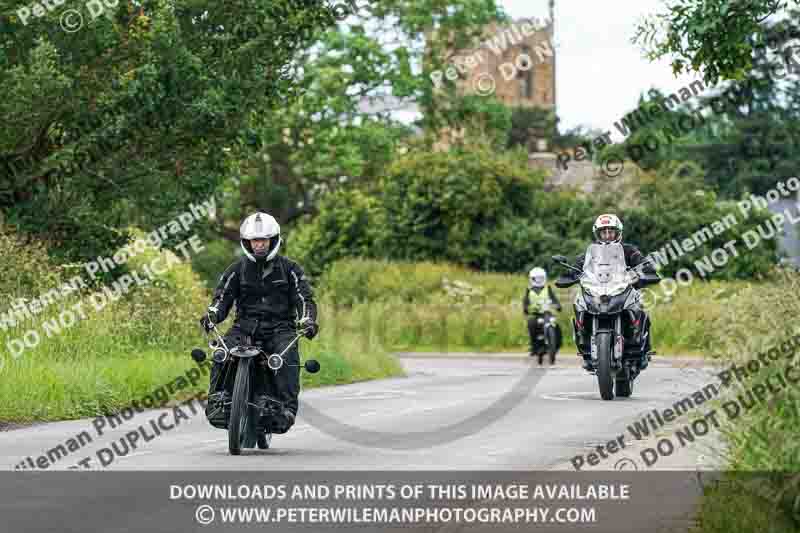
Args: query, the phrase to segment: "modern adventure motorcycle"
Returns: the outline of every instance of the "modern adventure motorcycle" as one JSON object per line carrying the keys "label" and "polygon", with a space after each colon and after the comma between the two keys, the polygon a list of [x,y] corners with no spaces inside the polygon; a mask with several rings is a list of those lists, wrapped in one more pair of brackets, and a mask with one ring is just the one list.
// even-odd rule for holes
{"label": "modern adventure motorcycle", "polygon": [[536,332],[534,336],[533,351],[532,355],[538,356],[538,363],[542,365],[544,354],[548,352],[551,364],[555,364],[556,355],[561,346],[561,331],[556,319],[549,310],[552,305],[550,302],[544,304],[539,312],[531,314],[536,322]]}
{"label": "modern adventure motorcycle", "polygon": [[[265,402],[258,402],[254,396],[256,373],[268,369],[276,374],[288,366],[300,366],[313,375],[321,369],[317,360],[309,359],[302,365],[286,365],[283,356],[306,332],[302,329],[281,353],[267,354],[259,345],[253,345],[251,337],[246,337],[245,343],[239,346],[228,347],[218,329],[212,325],[216,338],[210,340],[209,345],[212,351],[214,361],[224,364],[218,376],[224,383],[223,392],[214,399],[210,398],[206,411],[209,422],[215,427],[228,430],[228,447],[231,455],[240,455],[243,448],[268,448],[273,434],[286,433],[283,403],[267,394]],[[193,359],[199,363],[205,360],[206,354],[202,349],[194,349],[191,354]]]}
{"label": "modern adventure motorcycle", "polygon": [[630,270],[626,266],[623,247],[620,243],[604,244],[593,243],[588,249],[582,270],[571,266],[564,256],[553,256],[554,261],[581,274],[578,278],[561,277],[556,283],[556,287],[565,288],[579,282],[580,286],[574,301],[576,315],[573,324],[576,344],[582,352],[590,354],[588,371],[597,376],[601,397],[605,400],[612,400],[615,395],[628,398],[632,393],[634,380],[648,364],[651,354],[646,352],[648,328],[644,321],[641,292],[636,289],[637,282],[640,286],[660,283],[661,279],[657,274],[644,274],[641,269],[648,263],[654,264],[652,257],[648,255],[643,262]]}

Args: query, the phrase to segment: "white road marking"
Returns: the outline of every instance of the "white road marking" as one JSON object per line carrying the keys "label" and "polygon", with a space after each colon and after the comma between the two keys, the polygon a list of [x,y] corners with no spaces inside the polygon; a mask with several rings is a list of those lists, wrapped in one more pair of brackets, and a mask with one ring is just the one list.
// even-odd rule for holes
{"label": "white road marking", "polygon": [[[553,400],[563,401],[568,400],[581,400],[585,397],[590,397],[595,396],[599,393],[592,391],[590,392],[563,392],[547,394],[541,394],[540,398],[544,399]],[[572,396],[579,396],[577,397],[570,397]]]}

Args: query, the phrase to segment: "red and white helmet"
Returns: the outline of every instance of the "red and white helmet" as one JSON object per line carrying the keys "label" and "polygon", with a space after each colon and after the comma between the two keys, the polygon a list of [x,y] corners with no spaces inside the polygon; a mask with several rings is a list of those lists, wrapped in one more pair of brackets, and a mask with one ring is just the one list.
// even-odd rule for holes
{"label": "red and white helmet", "polygon": [[[596,220],[593,226],[593,233],[595,240],[601,243],[617,243],[622,241],[623,225],[620,219],[615,214],[601,214]],[[608,228],[615,230],[611,236],[603,235],[601,236],[600,230]]]}

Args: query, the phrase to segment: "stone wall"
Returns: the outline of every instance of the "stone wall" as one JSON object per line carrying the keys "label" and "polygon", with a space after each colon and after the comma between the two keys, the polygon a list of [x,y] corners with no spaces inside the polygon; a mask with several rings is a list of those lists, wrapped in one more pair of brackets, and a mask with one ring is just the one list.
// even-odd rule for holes
{"label": "stone wall", "polygon": [[641,169],[630,161],[626,161],[620,176],[610,177],[604,173],[601,167],[589,161],[568,161],[567,170],[557,164],[557,154],[538,152],[529,155],[529,167],[545,170],[546,175],[545,188],[549,190],[560,189],[570,189],[579,191],[586,194],[591,194],[596,191],[617,191],[626,193],[625,201],[636,202],[635,192],[638,188],[640,178],[642,173]]}

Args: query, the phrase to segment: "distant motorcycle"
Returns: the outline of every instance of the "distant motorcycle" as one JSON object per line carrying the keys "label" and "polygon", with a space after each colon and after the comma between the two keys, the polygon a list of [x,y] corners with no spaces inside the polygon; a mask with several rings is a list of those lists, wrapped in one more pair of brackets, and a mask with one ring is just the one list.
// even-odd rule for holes
{"label": "distant motorcycle", "polygon": [[[591,372],[597,376],[601,397],[605,400],[612,400],[615,395],[628,398],[632,393],[634,380],[646,365],[645,359],[650,357],[645,351],[647,331],[643,324],[639,324],[636,312],[642,307],[641,294],[635,287],[636,283],[647,285],[659,283],[662,279],[657,275],[645,274],[640,270],[648,263],[653,264],[652,256],[647,256],[644,262],[632,269],[627,268],[621,243],[601,244],[593,243],[587,252],[584,270],[578,269],[569,264],[564,256],[552,256],[554,261],[581,274],[578,278],[565,279],[561,277],[556,283],[556,287],[565,288],[579,282],[581,290],[575,296],[576,323],[581,324],[581,331],[588,331],[589,339]],[[576,344],[581,342],[576,325]]]}
{"label": "distant motorcycle", "polygon": [[[240,455],[242,448],[268,448],[273,433],[279,434],[287,431],[282,425],[284,408],[283,403],[267,395],[265,405],[258,405],[255,401],[253,383],[255,379],[255,372],[267,369],[277,373],[287,366],[300,366],[285,364],[283,357],[287,350],[306,333],[302,329],[280,354],[267,354],[260,347],[253,345],[249,336],[245,344],[229,348],[226,344],[215,324],[212,329],[217,337],[209,342],[214,361],[224,365],[219,375],[224,381],[224,392],[213,401],[210,398],[206,413],[210,423],[217,428],[228,430],[228,447],[231,455]],[[311,374],[320,371],[320,364],[311,358],[302,367]],[[193,359],[199,363],[206,359],[206,353],[200,349],[194,349],[191,354]],[[260,434],[265,438],[259,439]]]}
{"label": "distant motorcycle", "polygon": [[550,363],[555,364],[556,355],[561,346],[561,335],[560,328],[557,323],[556,319],[549,310],[551,304],[547,303],[540,313],[533,313],[537,326],[536,333],[534,337],[534,355],[538,356],[538,362],[541,366],[545,352],[549,355]]}

